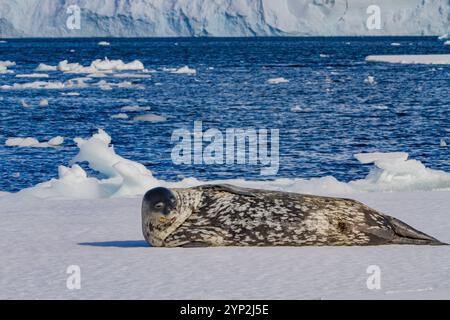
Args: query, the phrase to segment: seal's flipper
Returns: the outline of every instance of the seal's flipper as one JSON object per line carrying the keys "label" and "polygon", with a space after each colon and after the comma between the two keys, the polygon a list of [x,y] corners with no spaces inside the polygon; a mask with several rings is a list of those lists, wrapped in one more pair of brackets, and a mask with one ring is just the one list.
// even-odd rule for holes
{"label": "seal's flipper", "polygon": [[394,237],[390,243],[397,244],[402,244],[435,245],[448,245],[424,233],[417,230],[405,223],[395,218],[390,216],[386,216],[386,217],[393,228],[395,233]]}
{"label": "seal's flipper", "polygon": [[256,194],[255,190],[247,188],[240,187],[228,184],[208,184],[206,185],[202,185],[196,188],[198,188],[204,190],[211,190],[211,189],[219,191],[223,191],[235,194],[240,195],[251,197],[255,197],[257,195]]}
{"label": "seal's flipper", "polygon": [[194,242],[189,242],[185,244],[181,245],[181,247],[186,248],[195,248],[206,247],[210,246],[205,242],[202,242],[196,241]]}

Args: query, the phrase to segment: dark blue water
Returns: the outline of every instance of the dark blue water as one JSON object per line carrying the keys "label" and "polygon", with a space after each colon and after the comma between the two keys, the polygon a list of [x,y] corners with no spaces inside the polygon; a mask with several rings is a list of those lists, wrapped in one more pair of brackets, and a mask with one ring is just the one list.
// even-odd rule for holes
{"label": "dark blue water", "polygon": [[[159,179],[174,180],[191,176],[204,179],[234,178],[269,179],[284,177],[317,177],[331,175],[343,181],[364,177],[370,168],[357,163],[353,153],[403,151],[432,168],[450,171],[449,149],[439,147],[440,138],[450,139],[450,113],[450,66],[412,65],[397,65],[364,62],[364,57],[373,54],[417,54],[450,53],[450,47],[434,38],[275,38],[229,39],[109,39],[110,47],[97,46],[99,39],[43,40],[12,40],[0,45],[0,60],[13,60],[18,65],[9,68],[17,73],[32,73],[39,63],[54,65],[63,59],[88,65],[96,58],[122,59],[126,62],[139,58],[147,68],[180,67],[186,65],[197,70],[197,76],[179,75],[161,71],[154,73],[147,79],[130,79],[133,83],[145,85],[145,90],[121,89],[106,91],[95,88],[70,90],[80,92],[81,96],[62,96],[68,90],[0,90],[0,191],[16,191],[57,176],[57,166],[68,162],[77,152],[73,137],[88,137],[98,128],[104,128],[112,137],[116,152],[127,158],[144,163]],[[182,128],[192,129],[194,120],[202,120],[205,128],[276,128],[280,130],[280,168],[277,176],[261,177],[259,167],[238,165],[230,166],[201,166],[173,165],[170,155],[173,145],[170,140],[173,129]],[[127,104],[152,107],[151,113],[166,116],[168,121],[159,123],[137,122],[109,118]],[[58,148],[13,148],[3,146],[7,137],[28,136],[46,140],[58,135],[66,137],[65,146]],[[0,75],[0,85],[35,81],[40,79],[17,79],[14,74]],[[66,80],[80,76],[57,73],[43,81]],[[284,76],[290,82],[276,85],[267,84],[267,79]],[[44,108],[37,106],[41,98],[48,98],[50,105]],[[377,84],[371,85],[363,82],[369,75],[374,76]],[[25,109],[21,103],[22,98],[33,107]],[[304,112],[291,112],[297,104]],[[111,83],[125,80],[106,78]],[[396,41],[402,46],[390,46]]]}

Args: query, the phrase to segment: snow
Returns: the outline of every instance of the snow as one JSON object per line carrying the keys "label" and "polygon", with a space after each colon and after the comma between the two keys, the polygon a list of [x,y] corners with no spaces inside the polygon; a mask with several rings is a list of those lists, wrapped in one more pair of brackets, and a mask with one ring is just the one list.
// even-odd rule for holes
{"label": "snow", "polygon": [[276,78],[272,78],[267,80],[267,83],[271,84],[275,84],[286,83],[290,81],[282,77],[278,77]]}
{"label": "snow", "polygon": [[[141,194],[155,186],[184,187],[205,183],[192,178],[176,182],[168,182],[154,178],[152,172],[141,164],[118,155],[111,145],[111,137],[101,129],[91,137],[74,139],[80,151],[70,163],[71,167],[59,166],[58,177],[14,194],[0,193],[0,250],[4,262],[0,266],[0,299],[91,299],[114,299],[123,298],[146,299],[381,299],[418,298],[441,299],[450,297],[450,279],[448,275],[448,262],[450,258],[450,246],[404,246],[344,247],[286,247],[248,248],[240,247],[184,249],[180,248],[150,248],[142,237],[140,212]],[[244,186],[298,192],[343,196],[356,199],[380,211],[393,216],[445,242],[450,242],[448,211],[450,204],[450,173],[427,168],[417,160],[408,160],[408,153],[398,152],[355,154],[361,164],[374,166],[366,178],[345,183],[330,177],[311,179],[279,179],[272,181],[249,181],[243,180],[215,181],[210,183],[226,182]],[[67,269],[71,264],[81,267],[81,290],[70,290],[66,288]],[[368,276],[367,267],[377,265],[381,271],[381,290],[369,290],[366,285]],[[93,170],[101,173],[104,179],[89,177],[79,163],[85,163]],[[47,143],[59,143],[63,137],[56,137]]]}
{"label": "snow", "polygon": [[135,116],[133,119],[133,121],[137,121],[154,122],[163,122],[167,120],[165,117],[157,115],[151,114],[144,114],[146,115]]}
{"label": "snow", "polygon": [[17,1],[0,1],[0,29],[3,37],[104,37],[197,36],[335,36],[348,35],[369,36],[392,35],[438,35],[448,32],[448,19],[450,8],[445,0],[377,0],[376,5],[382,8],[382,25],[380,29],[369,30],[366,25],[369,15],[366,10],[374,2],[370,0],[348,1],[300,0],[258,1],[256,5],[254,0],[220,0],[214,1],[194,0],[190,1],[182,0],[151,1],[133,0],[101,1],[85,1],[77,2],[83,14],[81,30],[70,30],[61,26],[61,22],[67,21],[68,16],[65,10],[60,9],[68,6],[67,0],[40,1],[35,0]]}
{"label": "snow", "polygon": [[[248,248],[240,247],[212,248],[150,248],[142,237],[140,212],[141,198],[96,199],[92,200],[44,200],[4,195],[0,199],[0,249],[4,263],[0,265],[0,299],[212,299],[395,299],[404,298],[441,299],[450,297],[450,279],[448,275],[448,262],[450,258],[450,247],[410,246],[336,247],[268,247]],[[356,194],[352,197],[378,210],[394,216],[443,241],[450,242],[448,211],[450,196],[448,192],[405,192]],[[81,290],[70,290],[66,288],[67,268],[71,265],[78,265],[81,270]],[[372,265],[380,266],[381,273],[381,290],[367,289],[367,268]]]}
{"label": "snow", "polygon": [[369,62],[386,62],[390,63],[411,64],[450,64],[450,54],[434,54],[430,55],[373,55],[367,56],[365,60]]}

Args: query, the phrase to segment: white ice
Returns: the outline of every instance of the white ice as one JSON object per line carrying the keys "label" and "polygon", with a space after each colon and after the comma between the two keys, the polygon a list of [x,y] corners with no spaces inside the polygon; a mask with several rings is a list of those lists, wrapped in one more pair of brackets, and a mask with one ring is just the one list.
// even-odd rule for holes
{"label": "white ice", "polygon": [[152,122],[163,122],[167,120],[166,117],[158,115],[152,114],[144,114],[146,115],[135,116],[133,119],[133,121],[137,121]]}
{"label": "white ice", "polygon": [[34,73],[30,74],[18,74],[14,77],[19,78],[47,78],[50,76],[47,74],[37,73]]}
{"label": "white ice", "polygon": [[127,114],[123,113],[117,113],[119,114],[112,115],[111,118],[116,119],[127,119],[130,117]]}
{"label": "white ice", "polygon": [[197,71],[194,69],[187,66],[182,66],[184,67],[176,68],[163,68],[163,71],[169,72],[175,74],[184,74],[195,75]]}
{"label": "white ice", "polygon": [[290,81],[288,80],[283,77],[278,77],[276,78],[272,78],[267,80],[267,83],[271,84],[275,84],[286,83]]}
{"label": "white ice", "polygon": [[101,41],[97,44],[100,46],[110,46],[110,43],[106,41]]}
{"label": "white ice", "polygon": [[42,63],[41,62],[35,70],[36,71],[46,72],[53,71],[58,71],[57,66],[53,66]]}
{"label": "white ice", "polygon": [[450,64],[450,54],[432,54],[428,55],[371,55],[366,57],[365,60],[369,62],[386,62],[390,63],[411,64]]}
{"label": "white ice", "polygon": [[22,137],[16,137],[8,138],[5,143],[5,146],[12,147],[28,147],[41,148],[54,147],[62,145],[64,141],[64,138],[60,136],[57,136],[53,138],[46,142],[39,142],[36,138],[30,137],[20,138]]}
{"label": "white ice", "polygon": [[131,112],[144,111],[148,111],[152,108],[149,107],[145,107],[136,105],[131,105],[129,106],[125,106],[120,109],[123,112]]}

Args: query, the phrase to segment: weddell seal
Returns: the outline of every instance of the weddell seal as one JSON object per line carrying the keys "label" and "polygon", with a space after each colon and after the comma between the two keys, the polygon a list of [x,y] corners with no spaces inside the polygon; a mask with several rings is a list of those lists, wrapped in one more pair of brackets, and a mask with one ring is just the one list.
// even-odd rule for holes
{"label": "weddell seal", "polygon": [[157,247],[247,246],[261,246],[354,245],[408,244],[425,245],[440,245],[444,243],[417,230],[397,219],[380,213],[355,200],[264,190],[242,188],[230,185],[204,185],[190,188],[170,189],[159,187],[149,190],[144,196],[142,206],[142,226],[144,237],[150,245]]}

